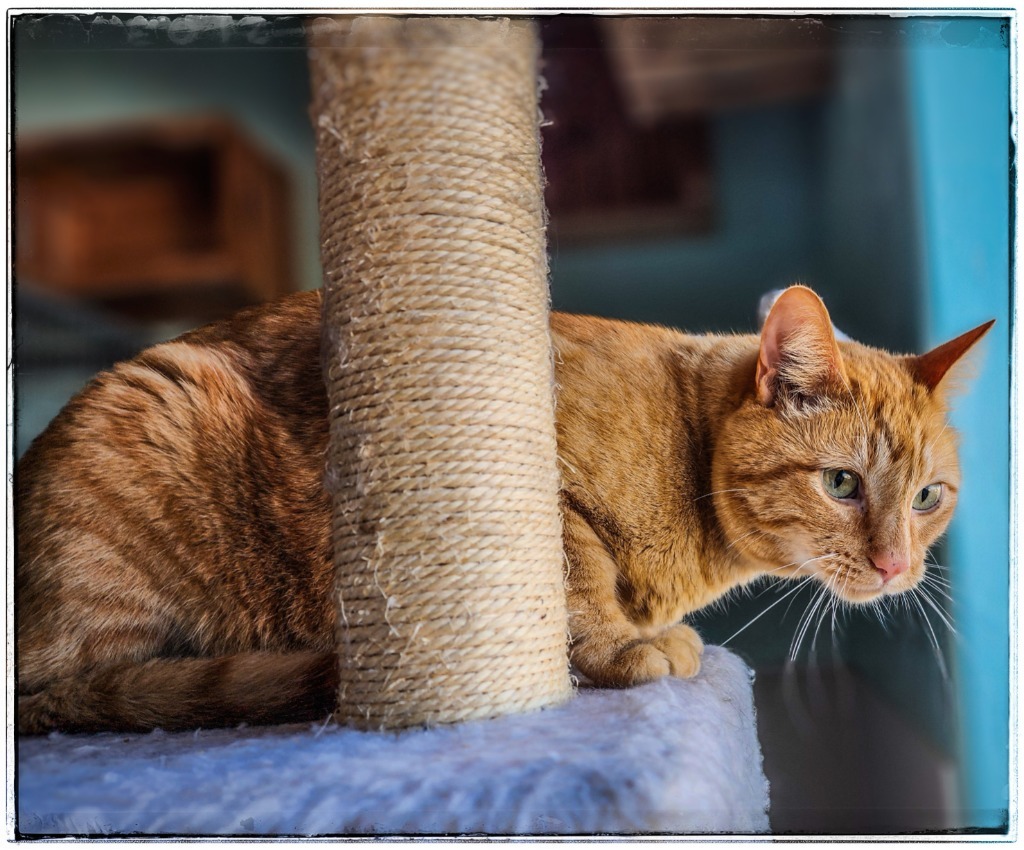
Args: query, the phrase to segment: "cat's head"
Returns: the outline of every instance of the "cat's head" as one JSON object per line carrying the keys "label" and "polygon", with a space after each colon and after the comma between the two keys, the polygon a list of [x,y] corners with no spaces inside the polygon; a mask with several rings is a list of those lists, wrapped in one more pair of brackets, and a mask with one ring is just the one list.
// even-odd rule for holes
{"label": "cat's head", "polygon": [[825,304],[809,289],[795,285],[778,297],[763,326],[757,358],[741,402],[722,429],[713,460],[714,507],[724,529],[727,546],[758,569],[789,577],[814,575],[842,599],[859,604],[912,589],[924,576],[926,551],[946,529],[955,507],[960,481],[956,436],[947,421],[950,369],[991,326],[991,321],[921,356],[897,356],[853,342],[837,342]]}

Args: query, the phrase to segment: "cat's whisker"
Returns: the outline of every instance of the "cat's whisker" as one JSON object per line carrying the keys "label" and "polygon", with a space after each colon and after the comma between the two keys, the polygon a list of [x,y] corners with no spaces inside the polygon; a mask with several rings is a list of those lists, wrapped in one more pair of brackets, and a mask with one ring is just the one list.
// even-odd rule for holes
{"label": "cat's whisker", "polygon": [[752,598],[756,599],[759,598],[769,591],[779,588],[780,582],[776,580],[780,577],[764,576],[762,578],[768,580],[766,584],[758,593],[754,594]]}
{"label": "cat's whisker", "polygon": [[941,585],[933,583],[930,576],[926,575],[922,577],[922,584],[933,589],[944,597],[947,601],[951,602],[953,601],[952,597]]}
{"label": "cat's whisker", "polygon": [[799,569],[803,564],[798,565],[797,562],[792,562],[766,571],[759,577],[776,578],[788,578],[785,576],[775,576],[774,574],[786,569],[796,567]]}
{"label": "cat's whisker", "polygon": [[931,441],[927,447],[925,452],[926,456],[929,455],[932,449],[945,432],[949,426],[949,421],[947,420],[937,436]]}
{"label": "cat's whisker", "polygon": [[791,641],[787,657],[789,662],[795,661],[796,657],[795,649],[796,639],[799,633],[805,618],[814,602],[818,599],[821,589],[819,586],[812,594],[798,620],[793,639]]}
{"label": "cat's whisker", "polygon": [[721,643],[723,647],[754,623],[787,598],[802,589],[814,577],[808,576],[802,580],[793,588],[762,611],[753,618],[744,626]]}
{"label": "cat's whisker", "polygon": [[830,573],[826,572],[822,583],[827,592],[822,606],[819,612],[819,617],[812,637],[811,646],[811,652],[815,652],[816,641],[822,624],[827,616],[831,613],[834,629],[834,614],[835,592],[836,572]]}
{"label": "cat's whisker", "polygon": [[932,574],[925,573],[921,578],[920,583],[936,589],[948,600],[952,603],[952,597],[953,589],[951,584]]}
{"label": "cat's whisker", "polygon": [[837,595],[833,597],[833,622],[831,622],[831,636],[833,636],[833,650],[839,649],[839,639],[843,632],[843,614],[846,609],[846,601]]}
{"label": "cat's whisker", "polygon": [[747,492],[750,488],[730,488],[711,492],[695,498],[691,501],[698,501],[721,493],[738,492]]}
{"label": "cat's whisker", "polygon": [[[796,601],[795,598],[790,600],[790,602],[783,614],[782,620],[788,617],[789,611],[791,610],[793,603]],[[813,593],[812,598],[813,600]]]}
{"label": "cat's whisker", "polygon": [[[814,561],[820,560],[835,556],[836,553],[828,553],[828,554],[809,559],[801,563],[798,568],[799,569]],[[787,608],[783,616],[787,616],[794,600],[791,600],[790,604]],[[791,563],[786,566],[793,566]],[[813,575],[808,577],[813,579]]]}
{"label": "cat's whisker", "polygon": [[766,534],[759,529],[755,529],[737,538],[726,546],[726,549],[730,549],[738,543],[743,540],[753,535],[758,534]]}
{"label": "cat's whisker", "polygon": [[827,587],[822,584],[818,589],[809,602],[798,624],[798,629],[793,641],[791,644],[789,657],[791,661],[795,661],[804,637],[811,623],[818,608],[827,595],[828,591]]}
{"label": "cat's whisker", "polygon": [[850,581],[853,575],[853,570],[847,568],[845,580],[844,578],[843,591],[844,595],[848,590]]}
{"label": "cat's whisker", "polygon": [[761,577],[769,580],[764,588],[756,594],[754,598],[758,598],[778,586],[777,582],[771,580],[779,577],[770,576],[769,574]]}
{"label": "cat's whisker", "polygon": [[[833,557],[838,553],[833,552],[812,558],[810,558],[800,563],[797,569],[801,569],[811,563]],[[793,562],[768,572],[774,572],[789,567],[795,566],[797,562]]]}
{"label": "cat's whisker", "polygon": [[795,649],[792,653],[791,657],[795,660],[798,655],[804,639],[815,619],[828,597],[828,589],[823,585],[813,604],[809,609],[802,628],[800,632],[800,637]]}
{"label": "cat's whisker", "polygon": [[764,575],[770,575],[779,572],[784,569],[798,566],[797,562],[793,562],[765,571]]}
{"label": "cat's whisker", "polygon": [[[798,565],[797,562],[792,562],[763,572],[758,578],[779,578],[773,574],[789,568],[796,567],[800,569],[813,561],[820,560],[834,555],[835,553],[821,556],[803,562]],[[755,596],[760,596],[777,585],[769,584]]]}
{"label": "cat's whisker", "polygon": [[899,614],[898,607],[899,609],[897,598],[889,595],[884,598],[884,602],[887,612],[891,615],[893,622],[898,622]]}
{"label": "cat's whisker", "polygon": [[[839,571],[837,570],[827,576],[827,584],[830,595],[828,610],[830,614],[831,622],[831,633],[833,649],[837,646],[836,631],[836,616],[838,605],[840,600],[836,592],[836,585],[838,581]],[[812,651],[817,637],[817,628],[812,643]]]}
{"label": "cat's whisker", "polygon": [[950,568],[948,566],[944,565],[934,562],[926,561],[926,565],[945,572],[950,572]]}
{"label": "cat's whisker", "polygon": [[754,583],[766,580],[765,586],[755,594],[753,594],[753,598],[758,598],[767,592],[777,587],[778,585],[775,579],[784,578],[772,574],[793,565],[789,564],[766,572],[757,576],[754,580]]}
{"label": "cat's whisker", "polygon": [[815,629],[812,633],[812,640],[811,649],[813,652],[814,646],[813,637],[817,632],[831,597],[830,589],[824,584],[822,584],[824,591],[821,595],[812,612],[812,617],[808,618],[804,631],[809,631],[816,615],[817,620],[815,624]]}
{"label": "cat's whisker", "polygon": [[834,598],[831,588],[827,588],[828,591],[819,610],[818,620],[813,631],[811,643],[811,653],[815,653],[817,638],[820,632],[821,626],[832,609],[832,602]]}
{"label": "cat's whisker", "polygon": [[942,653],[940,645],[931,622],[916,593],[913,593],[911,598],[924,619],[930,640],[940,672],[944,680],[948,680],[948,673]]}
{"label": "cat's whisker", "polygon": [[922,580],[927,580],[930,585],[942,588],[949,591],[953,588],[949,581],[945,580],[940,577],[933,574],[928,574],[926,573]]}
{"label": "cat's whisker", "polygon": [[832,645],[834,650],[838,647],[838,637],[837,632],[841,627],[840,616],[844,606],[845,602],[843,598],[838,591],[838,586],[842,570],[841,566],[833,574],[832,578],[831,621],[830,625]]}
{"label": "cat's whisker", "polygon": [[878,620],[882,627],[884,632],[888,635],[890,634],[889,625],[884,616],[885,611],[880,598],[871,603],[870,609],[875,613]]}
{"label": "cat's whisker", "polygon": [[953,636],[958,636],[957,631],[948,616],[929,594],[926,587],[920,586],[918,589],[920,595],[924,600],[934,611]]}

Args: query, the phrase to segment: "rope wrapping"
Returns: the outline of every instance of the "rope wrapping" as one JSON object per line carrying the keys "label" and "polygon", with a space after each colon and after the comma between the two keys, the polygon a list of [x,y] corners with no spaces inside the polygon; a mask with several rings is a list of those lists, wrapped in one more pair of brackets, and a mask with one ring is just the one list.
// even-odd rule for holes
{"label": "rope wrapping", "polygon": [[320,187],[322,261],[324,267],[323,362],[330,407],[326,483],[332,495],[340,674],[338,720],[365,729],[393,729],[490,717],[558,704],[570,696],[554,420],[554,401],[536,82],[537,40],[530,25],[507,20],[363,17],[315,20],[311,28],[311,67]]}

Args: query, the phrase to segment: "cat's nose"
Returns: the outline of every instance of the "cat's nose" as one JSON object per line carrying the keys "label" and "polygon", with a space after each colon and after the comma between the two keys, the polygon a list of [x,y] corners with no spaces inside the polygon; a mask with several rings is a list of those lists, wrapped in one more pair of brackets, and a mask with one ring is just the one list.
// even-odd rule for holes
{"label": "cat's nose", "polygon": [[908,570],[910,565],[908,556],[890,551],[884,552],[873,553],[869,556],[876,569],[882,574],[883,582],[887,582]]}

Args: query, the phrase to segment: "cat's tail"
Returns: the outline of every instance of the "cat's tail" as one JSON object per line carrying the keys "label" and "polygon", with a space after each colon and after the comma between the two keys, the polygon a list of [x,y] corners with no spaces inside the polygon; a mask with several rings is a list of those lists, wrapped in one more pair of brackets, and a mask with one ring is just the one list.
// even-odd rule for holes
{"label": "cat's tail", "polygon": [[38,734],[58,730],[64,732],[175,730],[246,724],[269,724],[326,719],[334,710],[338,683],[337,658],[334,653],[302,652],[294,653],[251,653],[208,658],[159,658],[143,662],[120,662],[46,685],[36,692],[18,697],[18,729],[21,734]]}

